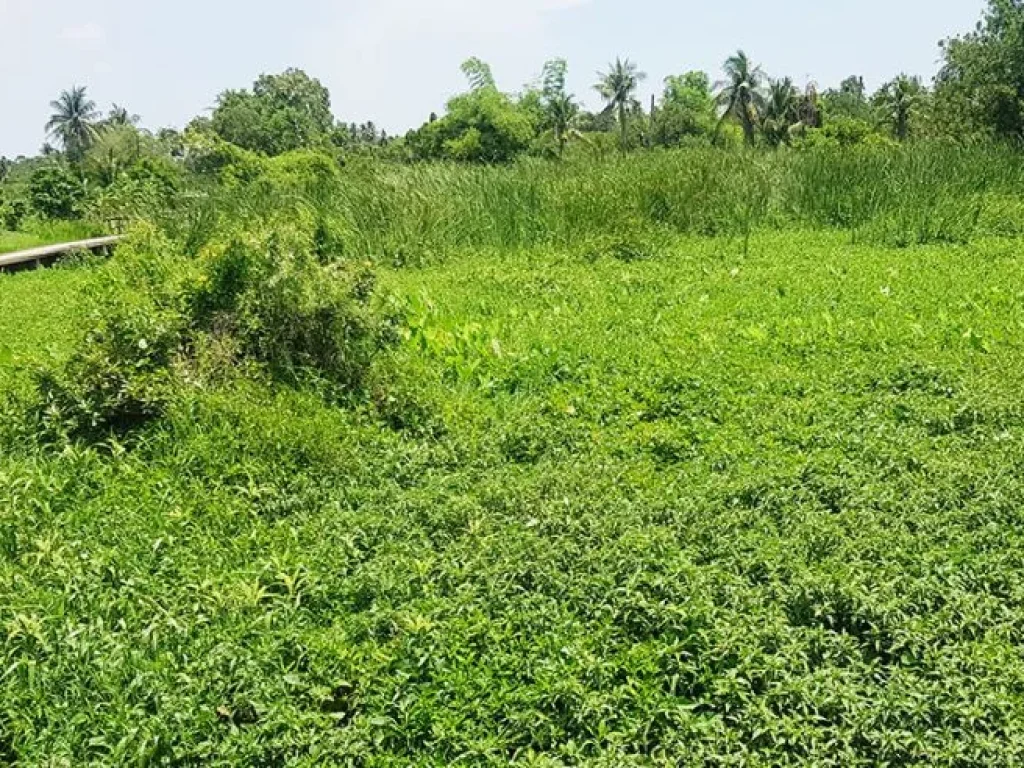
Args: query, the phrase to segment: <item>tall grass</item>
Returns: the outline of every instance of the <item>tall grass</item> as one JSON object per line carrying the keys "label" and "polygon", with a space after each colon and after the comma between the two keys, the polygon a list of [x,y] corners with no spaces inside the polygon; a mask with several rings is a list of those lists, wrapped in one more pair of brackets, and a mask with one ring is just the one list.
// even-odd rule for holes
{"label": "tall grass", "polygon": [[833,228],[849,231],[851,239],[901,246],[939,242],[965,242],[981,234],[1018,234],[1017,216],[1024,201],[1024,161],[1013,151],[996,147],[964,147],[939,143],[886,147],[765,152],[695,148],[564,162],[529,160],[503,167],[432,164],[404,166],[367,162],[348,165],[337,178],[312,178],[303,183],[264,178],[245,187],[209,191],[188,201],[189,212],[172,211],[173,225],[215,229],[214,214],[244,227],[250,219],[271,216],[307,219],[331,230],[331,237],[348,254],[400,263],[427,260],[450,249],[567,246],[590,238],[680,234],[735,237],[745,241],[758,228]]}
{"label": "tall grass", "polygon": [[31,220],[18,232],[7,232],[0,229],[0,253],[4,253],[57,243],[77,241],[102,234],[102,228],[92,222],[72,221],[45,221]]}

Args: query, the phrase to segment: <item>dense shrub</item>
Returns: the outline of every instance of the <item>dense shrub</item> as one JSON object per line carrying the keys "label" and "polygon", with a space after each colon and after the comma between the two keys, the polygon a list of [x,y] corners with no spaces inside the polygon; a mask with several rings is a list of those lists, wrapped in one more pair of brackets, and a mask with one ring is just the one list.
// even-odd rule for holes
{"label": "dense shrub", "polygon": [[204,258],[198,287],[188,295],[188,314],[194,327],[208,333],[227,333],[234,338],[242,355],[267,365],[272,372],[290,379],[311,371],[350,392],[360,391],[377,352],[391,339],[389,322],[370,306],[375,287],[374,275],[366,268],[337,263],[323,264],[315,254],[271,236],[270,240],[251,243],[236,241]]}
{"label": "dense shrub", "polygon": [[199,176],[211,178],[228,185],[250,181],[258,177],[263,171],[263,159],[259,156],[226,141],[211,132],[190,128],[186,133],[184,139],[185,165],[190,172]]}
{"label": "dense shrub", "polygon": [[86,194],[85,187],[81,179],[72,169],[61,163],[55,163],[41,167],[33,172],[29,180],[29,197],[33,210],[39,215],[47,218],[70,219],[77,217]]}
{"label": "dense shrub", "polygon": [[18,198],[12,198],[10,199],[0,199],[0,229],[14,231],[19,229],[28,212],[28,205],[25,200]]}
{"label": "dense shrub", "polygon": [[191,386],[208,386],[240,372],[259,371],[291,383],[311,376],[321,380],[340,396],[360,394],[375,358],[393,339],[392,321],[373,305],[374,280],[371,272],[338,264],[325,265],[302,245],[305,239],[289,233],[237,239],[209,248],[195,261],[178,255],[176,245],[151,231],[137,235],[123,248],[90,301],[88,328],[78,348],[64,364],[37,373],[40,412],[51,433],[88,437],[123,432],[161,415],[174,396]]}
{"label": "dense shrub", "polygon": [[534,138],[534,127],[526,110],[493,87],[484,87],[452,99],[448,106],[448,113],[441,119],[428,123],[407,137],[408,145],[414,157],[421,159],[446,159],[475,162],[498,163],[508,162],[528,149]]}

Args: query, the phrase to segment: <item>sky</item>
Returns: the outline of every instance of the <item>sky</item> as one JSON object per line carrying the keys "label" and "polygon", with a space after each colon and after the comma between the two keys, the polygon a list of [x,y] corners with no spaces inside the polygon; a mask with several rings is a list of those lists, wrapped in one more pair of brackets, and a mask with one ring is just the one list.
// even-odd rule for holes
{"label": "sky", "polygon": [[545,60],[559,56],[569,59],[571,90],[592,109],[600,105],[592,86],[598,72],[617,56],[632,58],[647,74],[646,95],[658,91],[665,76],[703,68],[715,79],[725,58],[741,47],[772,76],[790,75],[801,85],[811,81],[826,89],[850,74],[861,74],[872,88],[901,72],[932,78],[939,66],[939,40],[970,30],[981,16],[983,0],[730,0],[377,0],[145,0],[0,0],[0,155],[34,154],[42,146],[50,101],[72,85],[87,85],[91,97],[105,109],[115,102],[142,116],[146,128],[183,127],[194,115],[207,114],[221,90],[249,86],[258,75],[297,65],[329,87],[336,116],[346,122],[373,121],[394,134],[417,126],[465,86],[458,65],[473,55],[491,63],[500,87],[514,92],[535,78]]}

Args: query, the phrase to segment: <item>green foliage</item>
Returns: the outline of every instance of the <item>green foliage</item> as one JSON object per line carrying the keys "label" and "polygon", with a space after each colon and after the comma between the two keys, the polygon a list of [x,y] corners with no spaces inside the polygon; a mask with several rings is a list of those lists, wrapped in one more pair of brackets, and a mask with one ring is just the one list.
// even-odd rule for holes
{"label": "green foliage", "polygon": [[506,95],[491,87],[482,87],[454,98],[450,101],[446,115],[407,136],[407,145],[416,159],[445,159],[471,162],[494,163],[507,163],[528,149],[534,137],[534,128],[528,113]]}
{"label": "green foliage", "polygon": [[[1020,249],[999,241],[907,249],[848,245],[841,234],[790,232],[756,234],[747,260],[715,240],[669,239],[646,258],[581,260],[569,248],[478,250],[425,269],[381,269],[380,281],[409,307],[412,324],[394,359],[399,389],[387,378],[363,410],[337,408],[316,394],[247,379],[177,395],[136,446],[39,446],[6,410],[0,424],[0,579],[4,759],[18,764],[447,765],[1002,765],[1021,763],[1024,707],[1013,686],[1024,671],[1019,651],[1020,508],[1024,493]],[[102,269],[41,271],[0,278],[0,377],[5,392],[22,387],[25,367],[73,352],[90,293],[109,277]]]}
{"label": "green foliage", "polygon": [[47,134],[58,141],[65,151],[67,159],[73,163],[80,162],[96,137],[99,114],[95,102],[88,98],[86,87],[75,86],[71,90],[62,92],[57,100],[52,101],[50,105],[54,111],[46,126]]}
{"label": "green foliage", "polygon": [[209,333],[227,328],[242,355],[267,365],[272,373],[294,381],[312,372],[349,394],[361,393],[373,360],[391,336],[389,321],[370,307],[375,285],[373,274],[367,268],[336,262],[325,264],[314,254],[273,236],[269,240],[252,242],[236,241],[203,257],[204,278],[189,299],[192,324]]}
{"label": "green foliage", "polygon": [[791,78],[770,81],[762,115],[760,116],[762,133],[769,146],[776,147],[789,141],[791,131],[799,121],[799,96]]}
{"label": "green foliage", "polygon": [[599,81],[594,88],[606,102],[606,110],[616,115],[620,133],[620,149],[625,150],[628,146],[629,115],[641,107],[635,95],[640,85],[646,78],[646,73],[640,71],[636,64],[628,59],[617,58],[604,72],[599,72]]}
{"label": "green foliage", "polygon": [[664,94],[652,121],[652,139],[659,146],[676,146],[688,138],[711,136],[715,126],[715,102],[709,77],[704,73],[696,71],[666,78]]}
{"label": "green foliage", "polygon": [[29,211],[29,205],[24,199],[17,197],[7,198],[5,197],[0,200],[0,229],[14,231],[19,230]]}
{"label": "green foliage", "polygon": [[220,95],[210,123],[213,132],[222,139],[247,150],[272,156],[297,149],[326,144],[334,125],[329,92],[320,82],[297,69],[289,69],[278,75],[263,75],[254,84],[252,90],[227,91]]}
{"label": "green foliage", "polygon": [[129,124],[116,124],[105,128],[99,132],[83,157],[83,170],[98,183],[105,186],[112,184],[132,168],[141,163],[167,157],[164,148],[157,139]]}
{"label": "green foliage", "polygon": [[174,394],[177,385],[175,367],[184,357],[185,320],[173,290],[167,284],[174,276],[168,269],[161,275],[150,268],[145,272],[158,278],[141,286],[120,275],[103,288],[88,319],[89,328],[77,352],[61,367],[40,370],[37,380],[39,410],[44,430],[55,436],[91,436],[122,435],[161,415]]}
{"label": "green foliage", "polygon": [[756,138],[756,130],[765,104],[764,83],[766,76],[759,66],[755,63],[741,50],[727,59],[723,67],[726,78],[720,87],[717,99],[723,113],[719,125],[728,118],[734,119],[742,128],[747,146],[754,146]]}
{"label": "green foliage", "polygon": [[[896,243],[969,241],[987,232],[972,224],[990,196],[1022,195],[1022,162],[1013,152],[985,146],[959,148],[946,142],[920,141],[897,146],[894,141],[869,137],[856,146],[815,145],[817,133],[812,130],[789,151],[743,150],[740,128],[734,125],[734,147],[698,146],[620,156],[615,134],[603,134],[603,146],[588,134],[574,141],[561,164],[531,159],[494,167],[452,163],[394,166],[369,161],[347,164],[341,171],[326,155],[302,155],[318,170],[293,174],[263,171],[252,181],[195,201],[197,209],[214,200],[220,208],[216,216],[238,227],[259,226],[260,219],[302,224],[330,253],[389,264],[424,264],[446,260],[464,249],[565,246],[594,237],[617,238],[666,232],[691,235],[724,235],[745,240],[749,233],[765,227],[821,226],[845,228],[852,237]],[[176,209],[171,225],[191,220],[192,213]]]}
{"label": "green foliage", "polygon": [[863,144],[871,139],[882,138],[875,131],[871,123],[857,118],[840,116],[826,119],[823,127],[806,130],[796,138],[799,145],[813,147],[831,147],[836,148],[851,147]]}
{"label": "green foliage", "polygon": [[946,41],[943,46],[945,63],[936,81],[937,114],[946,131],[952,135],[978,134],[1015,139],[1024,138],[1024,6],[1014,0],[988,0],[984,15],[976,30],[964,36]]}
{"label": "green foliage", "polygon": [[923,101],[927,95],[919,78],[901,75],[880,88],[873,98],[874,103],[883,122],[889,125],[894,138],[899,141],[904,141],[911,137],[914,126],[915,118],[919,115]]}
{"label": "green foliage", "polygon": [[258,155],[222,139],[202,125],[192,125],[186,132],[183,140],[186,166],[193,174],[214,179],[220,183],[229,186],[250,181],[258,177],[264,170],[264,160]]}
{"label": "green foliage", "polygon": [[461,66],[461,70],[467,79],[472,90],[491,89],[496,89],[496,82],[490,65],[475,56],[465,61]]}
{"label": "green foliage", "polygon": [[120,249],[115,263],[104,271],[104,281],[87,304],[87,330],[79,346],[66,362],[38,373],[38,410],[48,433],[89,438],[123,434],[162,415],[175,396],[192,387],[214,383],[228,371],[256,362],[272,375],[293,383],[311,376],[320,378],[342,397],[361,393],[374,358],[392,339],[391,321],[370,306],[375,287],[372,272],[335,263],[326,266],[288,233],[231,239],[224,245],[211,245],[197,261],[178,257],[174,243],[144,230]]}
{"label": "green foliage", "polygon": [[73,219],[80,215],[86,192],[82,179],[74,170],[61,162],[53,162],[39,168],[33,172],[28,182],[29,202],[34,212],[42,217],[60,219]]}
{"label": "green foliage", "polygon": [[826,90],[822,95],[821,99],[822,109],[824,113],[826,126],[833,121],[842,120],[853,120],[870,124],[874,119],[874,113],[868,98],[863,77],[857,76],[852,76],[843,80],[838,88]]}
{"label": "green foliage", "polygon": [[556,59],[545,63],[541,77],[542,86],[539,94],[539,115],[536,122],[545,133],[540,137],[542,142],[549,136],[553,140],[558,157],[563,156],[569,139],[580,134],[576,130],[577,119],[580,113],[580,107],[573,95],[568,93],[566,85],[568,66],[564,59]]}
{"label": "green foliage", "polygon": [[298,190],[310,196],[314,196],[322,190],[327,193],[338,188],[342,178],[339,164],[331,155],[312,150],[298,150],[271,159],[266,163],[267,175],[272,183]]}

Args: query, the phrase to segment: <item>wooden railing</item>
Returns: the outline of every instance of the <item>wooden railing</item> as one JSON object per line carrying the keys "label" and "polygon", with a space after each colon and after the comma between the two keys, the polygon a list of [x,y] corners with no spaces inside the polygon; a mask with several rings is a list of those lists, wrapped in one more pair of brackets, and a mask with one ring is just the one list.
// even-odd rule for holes
{"label": "wooden railing", "polygon": [[118,235],[84,240],[69,243],[49,245],[0,255],[0,270],[13,270],[30,268],[55,262],[64,256],[84,251],[103,252],[110,249],[124,238]]}

